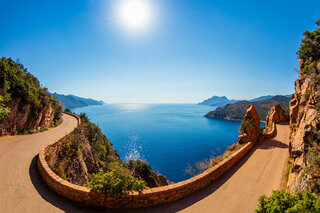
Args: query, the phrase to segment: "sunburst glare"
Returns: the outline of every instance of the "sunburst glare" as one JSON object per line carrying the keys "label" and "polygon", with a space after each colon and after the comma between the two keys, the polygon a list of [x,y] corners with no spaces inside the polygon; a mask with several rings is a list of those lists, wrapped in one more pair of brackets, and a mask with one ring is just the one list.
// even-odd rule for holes
{"label": "sunburst glare", "polygon": [[118,3],[117,8],[117,14],[118,18],[122,25],[126,27],[126,29],[137,31],[135,30],[141,30],[147,28],[152,18],[152,10],[150,2],[147,0],[122,0]]}

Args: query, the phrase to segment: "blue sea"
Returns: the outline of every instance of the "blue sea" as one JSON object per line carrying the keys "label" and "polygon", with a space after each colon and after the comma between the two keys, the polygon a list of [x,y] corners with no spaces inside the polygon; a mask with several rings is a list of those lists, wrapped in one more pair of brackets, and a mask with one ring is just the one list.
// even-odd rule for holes
{"label": "blue sea", "polygon": [[203,117],[206,113],[215,109],[212,107],[193,104],[104,104],[106,105],[91,106],[71,109],[75,113],[85,112],[88,116],[90,120],[99,126],[112,143],[114,147],[118,152],[122,160],[137,159],[146,160],[152,167],[155,171],[165,175],[170,182],[177,182],[185,180],[191,177],[185,171],[189,164],[193,164],[206,158],[223,153],[227,147],[237,142],[239,131],[240,122],[223,120],[211,119]]}

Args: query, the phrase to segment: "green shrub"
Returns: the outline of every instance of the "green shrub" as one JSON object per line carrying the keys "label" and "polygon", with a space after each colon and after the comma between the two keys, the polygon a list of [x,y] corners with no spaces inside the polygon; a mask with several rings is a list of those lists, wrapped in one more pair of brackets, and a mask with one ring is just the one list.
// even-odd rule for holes
{"label": "green shrub", "polygon": [[127,168],[133,172],[135,176],[142,179],[148,183],[152,183],[154,182],[153,178],[154,172],[152,168],[146,161],[136,160],[130,160],[125,164],[127,164]]}
{"label": "green shrub", "polygon": [[6,116],[11,112],[11,109],[10,108],[5,106],[5,104],[1,103],[5,101],[5,98],[4,97],[0,95],[0,123],[5,117]]}
{"label": "green shrub", "polygon": [[293,195],[282,190],[283,191],[273,191],[272,196],[268,197],[264,195],[259,198],[259,203],[257,209],[254,211],[257,213],[290,213],[311,212],[309,213],[316,212],[320,212],[320,199],[315,196],[309,191],[300,192]]}
{"label": "green shrub", "polygon": [[[316,30],[309,32],[311,31],[306,31],[303,33],[304,37],[301,44],[298,52],[297,53],[300,59],[303,59],[305,64],[302,68],[301,73],[302,75],[307,73],[309,71],[307,65],[311,62],[320,60],[320,50],[319,52],[320,46],[320,30],[318,27]],[[320,19],[315,23],[319,26],[320,26]]]}
{"label": "green shrub", "polygon": [[63,111],[71,113],[71,110],[68,108],[67,108]]}
{"label": "green shrub", "polygon": [[89,120],[86,114],[87,113],[80,113],[79,118],[80,116],[80,119],[84,122],[88,122]]}
{"label": "green shrub", "polygon": [[306,90],[305,98],[306,96],[306,100],[310,100],[309,99],[312,93],[312,90],[308,90],[307,92]]}
{"label": "green shrub", "polygon": [[248,130],[249,129],[254,126],[254,121],[252,119],[248,118],[244,119],[243,118],[240,128],[240,134],[249,133],[247,132]]}
{"label": "green shrub", "polygon": [[[52,103],[55,113],[54,120],[60,120],[61,111],[59,111],[61,108],[58,103],[56,99],[48,93],[47,88],[42,88],[37,78],[27,71],[27,69],[21,64],[16,62],[9,58],[2,57],[0,60],[0,88],[3,92],[5,96],[6,101],[10,100],[13,98],[20,98],[23,104],[30,104],[33,114],[36,118],[38,115],[40,110]],[[8,108],[4,107],[3,102],[0,107],[0,118],[6,116],[8,113]]]}
{"label": "green shrub", "polygon": [[87,185],[93,192],[107,194],[126,194],[127,192],[135,190],[136,191],[140,191],[148,188],[143,180],[138,179],[130,175],[130,171],[122,167],[118,166],[116,168],[111,171],[107,172],[100,171],[99,173],[95,174],[92,175],[92,179],[91,180]]}

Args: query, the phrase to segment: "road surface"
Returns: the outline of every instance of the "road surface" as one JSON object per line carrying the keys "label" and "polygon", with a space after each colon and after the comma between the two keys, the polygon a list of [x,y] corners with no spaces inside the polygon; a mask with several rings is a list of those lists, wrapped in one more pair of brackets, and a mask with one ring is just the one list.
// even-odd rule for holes
{"label": "road surface", "polygon": [[[233,167],[217,181],[205,188],[181,200],[168,204],[151,208],[131,210],[122,210],[121,212],[197,212],[203,213],[208,212],[212,213],[217,212],[221,213],[226,212],[253,212],[257,205],[257,199],[263,194],[271,195],[272,190],[280,189],[282,179],[284,175],[285,164],[288,157],[289,124],[278,124],[276,137],[266,141],[257,143],[251,151],[237,164]],[[41,147],[54,142],[73,130],[77,123],[76,119],[68,115],[63,115],[64,122],[59,126],[48,131],[32,135],[24,136],[4,137],[0,139],[0,212],[101,212],[105,212],[105,209],[98,209],[82,206],[75,204],[52,192],[43,182],[37,170],[36,161],[37,154]],[[116,212],[118,211],[106,210],[109,212]]]}
{"label": "road surface", "polygon": [[46,200],[46,196],[43,197],[38,191],[39,183],[41,179],[38,175],[36,164],[36,157],[41,147],[55,142],[73,130],[77,125],[77,120],[72,116],[64,114],[62,124],[55,128],[53,128],[47,131],[31,135],[1,137],[0,140],[0,212],[5,213],[24,212],[56,212],[57,207]]}
{"label": "road surface", "polygon": [[283,180],[286,164],[288,158],[289,128],[289,124],[277,124],[277,134],[275,138],[257,143],[249,153],[237,164],[233,167],[217,181],[207,187],[184,199],[173,203],[148,209],[149,212],[174,212],[193,213],[197,212],[204,213],[237,213],[235,212],[244,213],[254,212],[257,206],[259,197],[264,194],[271,195],[273,190],[280,189]]}

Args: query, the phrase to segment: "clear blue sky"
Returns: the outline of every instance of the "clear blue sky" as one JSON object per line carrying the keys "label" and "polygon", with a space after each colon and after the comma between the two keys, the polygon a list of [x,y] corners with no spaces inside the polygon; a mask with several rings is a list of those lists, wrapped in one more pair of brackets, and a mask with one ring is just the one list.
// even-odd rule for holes
{"label": "clear blue sky", "polygon": [[52,92],[90,97],[108,102],[135,103],[155,103],[195,103],[214,95],[225,95],[230,98],[245,99],[270,94],[293,94],[294,82],[298,75],[292,70],[298,67],[297,52],[303,31],[315,29],[315,21],[320,18],[320,0],[270,0],[266,1],[248,0],[237,1],[205,0],[149,0],[154,16],[147,29],[138,33],[123,29],[115,18],[114,3],[121,0],[37,0],[31,1],[19,0],[0,0],[0,18],[1,22],[0,33],[0,55],[20,60],[39,81]]}

